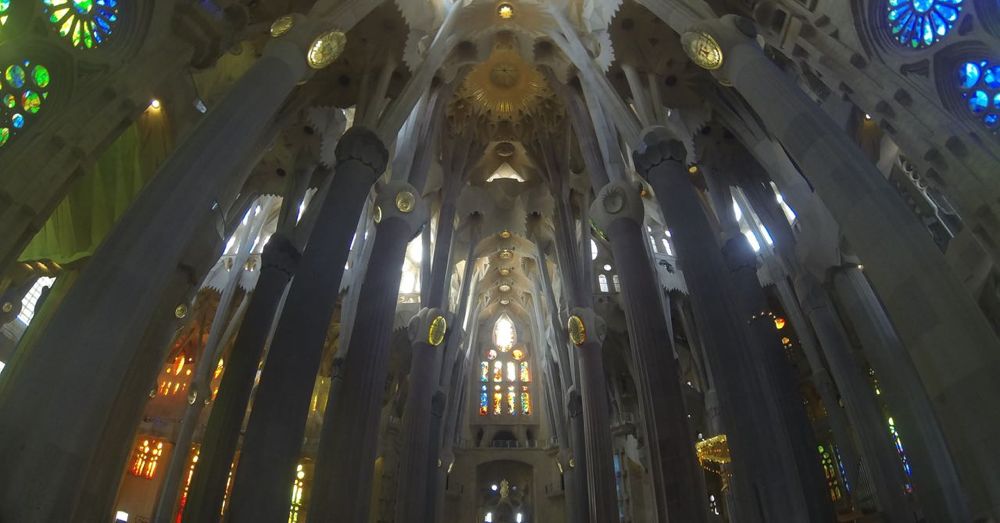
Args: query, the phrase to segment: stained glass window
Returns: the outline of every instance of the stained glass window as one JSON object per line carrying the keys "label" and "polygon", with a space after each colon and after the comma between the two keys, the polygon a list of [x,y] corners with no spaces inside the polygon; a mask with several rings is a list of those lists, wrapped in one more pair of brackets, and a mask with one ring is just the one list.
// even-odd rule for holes
{"label": "stained glass window", "polygon": [[288,523],[299,523],[303,507],[304,479],[306,475],[303,464],[297,464],[296,474],[293,483],[289,511]]}
{"label": "stained glass window", "polygon": [[500,391],[500,387],[495,385],[495,390],[493,396],[493,415],[502,415],[502,405],[503,395]]}
{"label": "stained glass window", "polygon": [[118,20],[118,0],[42,0],[44,11],[49,21],[58,32],[60,36],[68,39],[75,48],[90,49],[101,45],[109,38]]}
{"label": "stained glass window", "polygon": [[0,65],[0,70],[3,74],[0,78],[0,148],[4,147],[12,138],[22,131],[29,122],[34,119],[42,108],[48,96],[48,88],[51,80],[49,70],[44,66],[26,60],[20,63]]}
{"label": "stained glass window", "polygon": [[9,11],[11,4],[11,0],[0,0],[0,27],[3,27],[5,25],[9,15]]}
{"label": "stained glass window", "polygon": [[135,450],[129,472],[134,476],[147,479],[152,479],[155,475],[160,457],[162,456],[164,444],[163,441],[149,438],[145,438],[140,441]]}
{"label": "stained glass window", "polygon": [[481,382],[489,382],[489,363],[484,360],[481,364]]}
{"label": "stained glass window", "polygon": [[886,18],[893,36],[900,44],[915,49],[929,47],[947,35],[956,24],[964,0],[888,0]]}
{"label": "stained glass window", "polygon": [[482,384],[480,395],[480,405],[479,412],[481,416],[487,415],[489,410],[489,406],[488,402],[489,400],[487,386]]}
{"label": "stained glass window", "polygon": [[532,410],[529,388],[526,386],[522,386],[521,401],[521,406],[522,414],[526,415],[530,415]]}
{"label": "stained glass window", "polygon": [[516,330],[513,322],[507,314],[503,313],[497,320],[494,327],[493,336],[494,345],[502,352],[509,352],[516,342]]}
{"label": "stained glass window", "polygon": [[609,293],[609,288],[607,278],[605,274],[598,274],[598,281],[600,292],[605,293]]}
{"label": "stained glass window", "polygon": [[496,350],[491,349],[487,352],[487,356],[489,360],[495,360],[498,355]]}
{"label": "stained glass window", "polygon": [[498,382],[502,381],[503,377],[503,362],[499,361],[495,361],[493,371],[493,381]]}
{"label": "stained glass window", "polygon": [[520,364],[520,381],[524,383],[530,382],[530,378],[529,365],[527,361],[522,361]]}
{"label": "stained glass window", "polygon": [[507,362],[506,366],[507,370],[507,381],[513,382],[517,380],[516,366],[514,362]]}
{"label": "stained glass window", "polygon": [[906,478],[905,488],[907,492],[913,492],[912,477],[912,471],[909,459],[895,425],[893,417],[889,417],[888,422],[889,430],[898,453]]}
{"label": "stained glass window", "polygon": [[512,355],[515,360],[520,361],[524,359],[525,355],[524,351],[521,349],[515,349],[512,351]]}
{"label": "stained glass window", "polygon": [[960,65],[957,72],[958,86],[962,96],[966,101],[967,109],[988,128],[996,131],[1000,125],[1000,65],[994,64],[986,60],[978,60],[976,61],[968,61]]}
{"label": "stained glass window", "polygon": [[828,486],[828,491],[832,501],[839,501],[842,497],[842,493],[838,479],[837,471],[832,454],[826,446],[822,445],[818,445],[818,451],[820,455],[821,463]]}
{"label": "stained glass window", "polygon": [[516,403],[517,394],[514,386],[508,386],[507,397],[506,395],[507,401],[506,400],[507,408],[507,414],[515,415],[519,412],[516,407]]}

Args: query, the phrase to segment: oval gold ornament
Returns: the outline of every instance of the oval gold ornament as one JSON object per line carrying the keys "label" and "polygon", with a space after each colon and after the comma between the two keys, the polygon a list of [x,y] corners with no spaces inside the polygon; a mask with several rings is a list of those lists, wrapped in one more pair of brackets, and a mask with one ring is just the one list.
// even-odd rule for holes
{"label": "oval gold ornament", "polygon": [[416,201],[414,195],[408,191],[402,191],[396,195],[395,203],[398,210],[403,213],[409,213],[414,210]]}
{"label": "oval gold ornament", "polygon": [[175,318],[182,319],[186,317],[188,310],[187,306],[183,304],[179,304],[175,309]]}
{"label": "oval gold ornament", "polygon": [[695,64],[707,70],[716,70],[722,67],[724,60],[723,53],[721,47],[718,43],[710,34],[703,32],[694,32],[692,33],[686,33],[682,38],[682,43],[685,51]]}
{"label": "oval gold ornament", "polygon": [[307,60],[310,67],[314,69],[322,69],[328,66],[336,60],[342,53],[346,45],[346,36],[341,32],[336,30],[332,30],[318,36],[313,42],[310,47],[307,54]]}
{"label": "oval gold ornament", "polygon": [[428,329],[428,343],[433,346],[438,346],[443,342],[447,329],[447,324],[445,318],[439,315],[432,320]]}
{"label": "oval gold ornament", "polygon": [[376,205],[374,208],[373,215],[373,219],[374,223],[378,224],[381,222],[382,218],[382,211],[380,206]]}
{"label": "oval gold ornament", "polygon": [[579,346],[586,342],[587,336],[586,327],[582,319],[576,315],[571,315],[568,320],[567,327],[568,333],[571,340],[574,345]]}
{"label": "oval gold ornament", "polygon": [[285,15],[276,19],[272,24],[270,28],[270,33],[273,38],[277,38],[287,33],[294,25],[294,18],[289,15]]}

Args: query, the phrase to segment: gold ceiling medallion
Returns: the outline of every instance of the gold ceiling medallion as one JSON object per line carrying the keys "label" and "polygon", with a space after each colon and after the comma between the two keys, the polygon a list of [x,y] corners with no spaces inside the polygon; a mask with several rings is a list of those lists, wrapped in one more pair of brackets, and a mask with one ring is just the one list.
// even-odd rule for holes
{"label": "gold ceiling medallion", "polygon": [[501,259],[508,260],[512,258],[513,254],[512,250],[508,249],[503,249],[499,252],[499,256]]}
{"label": "gold ceiling medallion", "polygon": [[4,302],[2,306],[2,311],[5,313],[10,313],[13,309],[13,304],[10,302]]}
{"label": "gold ceiling medallion", "polygon": [[277,38],[287,33],[294,25],[294,18],[288,14],[284,16],[280,17],[273,22],[270,28],[270,33],[273,38]]}
{"label": "gold ceiling medallion", "polygon": [[690,32],[683,35],[682,40],[682,44],[686,53],[696,65],[708,70],[716,70],[722,67],[724,59],[723,53],[721,47],[718,43],[710,34],[703,32]]}
{"label": "gold ceiling medallion", "polygon": [[465,80],[459,93],[459,97],[471,99],[481,114],[497,120],[519,120],[531,111],[549,91],[546,81],[535,67],[525,62],[511,42],[500,41],[488,59],[474,67]]}
{"label": "gold ceiling medallion", "polygon": [[508,230],[503,230],[500,234],[500,238],[505,239],[510,239],[512,235],[510,231]]}
{"label": "gold ceiling medallion", "polygon": [[586,328],[582,318],[576,315],[571,315],[568,320],[567,324],[567,328],[570,339],[574,345],[579,346],[586,342],[587,338]]}
{"label": "gold ceiling medallion", "polygon": [[511,269],[509,268],[504,267],[499,269],[499,272],[501,276],[509,276],[511,272]]}
{"label": "gold ceiling medallion", "polygon": [[500,300],[500,304],[505,306],[510,304],[510,300],[505,298]]}
{"label": "gold ceiling medallion", "polygon": [[346,37],[344,33],[336,30],[332,30],[318,36],[313,42],[310,47],[307,54],[307,58],[309,66],[314,69],[322,69],[328,66],[336,60],[342,53],[346,45]]}
{"label": "gold ceiling medallion", "polygon": [[398,210],[403,213],[411,213],[415,207],[416,202],[415,197],[410,191],[402,191],[396,195],[395,203]]}
{"label": "gold ceiling medallion", "polygon": [[374,223],[378,224],[381,222],[382,218],[382,211],[380,206],[376,205],[374,208],[373,215],[373,219]]}
{"label": "gold ceiling medallion", "polygon": [[511,290],[511,286],[508,284],[501,284],[498,289],[502,292],[508,292]]}
{"label": "gold ceiling medallion", "polygon": [[176,307],[174,312],[176,318],[181,319],[185,318],[188,312],[187,305],[181,304]]}
{"label": "gold ceiling medallion", "polygon": [[513,6],[507,2],[503,2],[497,5],[497,13],[500,18],[504,20],[510,20],[514,15],[514,11]]}
{"label": "gold ceiling medallion", "polygon": [[445,318],[439,315],[434,318],[431,322],[428,329],[428,343],[433,346],[438,346],[443,342],[447,328],[447,324]]}

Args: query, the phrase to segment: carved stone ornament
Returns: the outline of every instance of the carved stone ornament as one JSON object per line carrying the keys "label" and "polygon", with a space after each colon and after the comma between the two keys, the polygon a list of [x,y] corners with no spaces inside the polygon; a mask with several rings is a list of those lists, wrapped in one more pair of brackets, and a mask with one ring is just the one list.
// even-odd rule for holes
{"label": "carved stone ornament", "polygon": [[395,200],[396,208],[403,213],[409,213],[413,211],[416,201],[414,194],[409,191],[402,191],[396,194]]}
{"label": "carved stone ornament", "polygon": [[430,345],[435,346],[439,346],[444,340],[447,330],[447,323],[444,317],[438,314],[431,322],[428,329],[428,336],[427,340]]}
{"label": "carved stone ornament", "polygon": [[684,50],[695,64],[707,70],[717,70],[722,67],[724,59],[722,48],[712,35],[706,32],[690,32],[684,34],[681,39]]}

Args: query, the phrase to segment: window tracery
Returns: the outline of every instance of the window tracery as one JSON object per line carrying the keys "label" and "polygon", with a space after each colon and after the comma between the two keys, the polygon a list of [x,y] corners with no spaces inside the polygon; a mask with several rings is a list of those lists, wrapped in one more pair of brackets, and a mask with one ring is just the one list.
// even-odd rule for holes
{"label": "window tracery", "polygon": [[531,380],[530,364],[527,360],[527,350],[522,346],[515,346],[517,341],[517,333],[513,322],[505,312],[495,321],[492,339],[495,349],[490,349],[485,352],[485,358],[480,364],[479,416],[530,415],[532,410],[529,384]]}
{"label": "window tracery", "polygon": [[963,62],[958,68],[958,86],[962,96],[967,102],[967,109],[990,130],[997,130],[1000,126],[1000,65],[992,63],[987,60],[977,60]]}
{"label": "window tracery", "polygon": [[959,17],[964,0],[888,0],[886,19],[893,36],[901,45],[914,49],[926,48],[932,45],[947,35],[954,27]]}
{"label": "window tracery", "polygon": [[51,79],[49,71],[44,65],[32,64],[28,59],[20,63],[9,64],[5,66],[1,65],[2,73],[2,78],[0,82],[0,148],[4,147],[11,139],[22,131],[30,121],[36,117],[48,96],[48,89]]}
{"label": "window tracery", "polygon": [[60,36],[69,40],[75,48],[90,49],[102,45],[110,37],[119,18],[118,7],[118,0],[42,0],[43,8],[49,22],[57,31]]}

